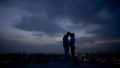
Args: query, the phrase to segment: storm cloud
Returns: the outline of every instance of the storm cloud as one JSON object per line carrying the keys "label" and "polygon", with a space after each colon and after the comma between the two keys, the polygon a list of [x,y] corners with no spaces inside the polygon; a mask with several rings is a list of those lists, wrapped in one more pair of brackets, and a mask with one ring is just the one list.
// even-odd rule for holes
{"label": "storm cloud", "polygon": [[[120,1],[118,0],[1,0],[0,3],[0,33],[1,43],[4,42],[9,42],[9,44],[1,44],[0,49],[4,54],[4,52],[8,52],[11,48],[16,49],[17,47],[12,46],[8,46],[13,42],[18,46],[25,46],[25,48],[29,48],[29,46],[32,46],[32,48],[27,51],[26,49],[20,49],[20,51],[32,52],[30,51],[33,47],[33,49],[35,53],[36,52],[47,52],[46,47],[49,51],[53,52],[51,50],[51,46],[57,48],[55,51],[58,52],[62,50],[62,38],[64,34],[68,31],[74,32],[76,36],[76,42],[77,52],[88,51],[88,50],[93,51],[107,51],[118,50],[120,47],[118,46],[120,43],[117,41],[120,41],[120,19],[119,21],[120,15]],[[34,49],[35,47],[36,49],[36,47],[40,48],[35,50]],[[24,44],[16,44],[20,42]],[[14,53],[18,50],[13,50]],[[7,46],[3,48],[3,45]],[[38,50],[42,48],[44,50]],[[32,44],[32,45],[28,45],[28,44]],[[104,48],[104,50],[100,49]],[[100,42],[102,43],[97,43]]]}

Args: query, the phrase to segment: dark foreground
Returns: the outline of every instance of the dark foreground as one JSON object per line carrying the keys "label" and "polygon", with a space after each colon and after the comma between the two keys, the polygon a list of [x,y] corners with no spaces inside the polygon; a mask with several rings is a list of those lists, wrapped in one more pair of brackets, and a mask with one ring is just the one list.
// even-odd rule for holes
{"label": "dark foreground", "polygon": [[120,68],[120,51],[119,53],[115,52],[116,53],[106,53],[100,54],[102,53],[94,54],[88,54],[86,53],[78,54],[77,59],[79,63],[78,64],[74,64],[71,59],[70,62],[66,64],[64,61],[64,55],[62,54],[27,54],[23,53],[7,54],[0,54],[0,68],[4,68],[2,67],[7,68]]}
{"label": "dark foreground", "polygon": [[50,62],[52,63],[38,64],[32,64],[20,65],[8,66],[4,68],[120,68],[120,65],[116,65],[104,64],[97,64],[93,63],[95,64],[91,63],[93,64],[89,63],[79,63],[77,64],[71,63],[57,62]]}

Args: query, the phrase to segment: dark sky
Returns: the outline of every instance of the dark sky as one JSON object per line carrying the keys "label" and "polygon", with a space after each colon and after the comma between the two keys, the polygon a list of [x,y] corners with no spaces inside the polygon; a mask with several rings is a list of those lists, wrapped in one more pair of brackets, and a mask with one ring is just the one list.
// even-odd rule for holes
{"label": "dark sky", "polygon": [[63,53],[62,40],[62,38],[67,31],[70,31],[75,33],[76,41],[75,45],[76,47],[76,51],[77,53],[86,52],[110,52],[115,51],[120,49],[120,0],[0,0],[0,53],[21,52],[25,51],[27,53]]}

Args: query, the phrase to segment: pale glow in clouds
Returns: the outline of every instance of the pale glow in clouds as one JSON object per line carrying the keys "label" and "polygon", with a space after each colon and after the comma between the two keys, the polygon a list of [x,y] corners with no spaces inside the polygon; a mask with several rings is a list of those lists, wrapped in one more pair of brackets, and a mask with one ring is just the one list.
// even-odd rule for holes
{"label": "pale glow in clouds", "polygon": [[[98,29],[101,27],[99,25],[95,25],[93,24],[86,27],[83,27],[83,24],[79,23],[81,24],[78,23],[76,24],[72,22],[69,18],[64,18],[62,19],[58,18],[56,22],[58,23],[56,24],[60,26],[59,27],[63,28],[67,33],[67,31],[74,32],[76,36],[76,38],[85,37],[93,37],[97,35],[93,34],[87,33],[87,31],[93,31]],[[82,28],[81,29],[81,27],[82,27]],[[78,30],[78,28],[79,28],[79,29]]]}
{"label": "pale glow in clouds", "polygon": [[59,18],[56,20],[56,21],[58,25],[59,26],[67,31],[71,30],[69,28],[73,27],[74,25],[74,23],[72,21],[71,22],[69,18],[61,18],[63,19]]}

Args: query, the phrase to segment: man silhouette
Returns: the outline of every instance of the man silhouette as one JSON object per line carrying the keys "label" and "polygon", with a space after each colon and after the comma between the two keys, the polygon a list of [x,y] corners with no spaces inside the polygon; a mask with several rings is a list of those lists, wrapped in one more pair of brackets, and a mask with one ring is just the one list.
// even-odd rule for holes
{"label": "man silhouette", "polygon": [[69,37],[71,33],[69,32],[68,32],[64,35],[63,40],[63,44],[65,55],[64,60],[65,58],[65,62],[69,62],[69,54],[68,56],[69,50],[69,42],[68,37]]}

